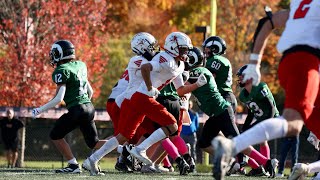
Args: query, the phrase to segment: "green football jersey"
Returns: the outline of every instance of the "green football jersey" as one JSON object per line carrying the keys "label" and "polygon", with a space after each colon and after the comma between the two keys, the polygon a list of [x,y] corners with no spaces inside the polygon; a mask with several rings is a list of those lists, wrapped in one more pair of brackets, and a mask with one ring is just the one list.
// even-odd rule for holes
{"label": "green football jersey", "polygon": [[214,76],[215,74],[215,80],[218,87],[219,91],[221,94],[225,94],[227,92],[232,92],[232,87],[231,89],[232,81],[232,68],[229,60],[222,56],[216,55],[206,60],[207,61],[205,66]]}
{"label": "green football jersey", "polygon": [[[247,91],[244,87],[240,93],[239,98],[241,102],[245,103],[248,108],[254,115],[258,122],[269,118],[279,116],[279,112],[277,109],[275,101],[273,96],[271,92],[266,83],[260,82],[258,86],[252,86],[252,89],[249,95],[248,91]],[[274,107],[274,115],[272,115],[272,108],[270,108],[270,103],[271,101]]]}
{"label": "green football jersey", "polygon": [[169,99],[179,99],[179,96],[173,84],[174,83],[169,83],[171,84],[166,85],[160,92],[159,96],[165,97]]}
{"label": "green football jersey", "polygon": [[200,109],[209,116],[217,116],[221,114],[229,105],[230,107],[230,103],[225,100],[221,95],[218,89],[216,84],[215,79],[211,73],[207,68],[202,67],[198,67],[191,70],[190,71],[190,77],[188,81],[192,83],[196,82],[198,77],[203,73],[205,76],[207,80],[207,84],[203,85],[203,86],[198,88],[191,93],[196,97],[196,101]]}
{"label": "green football jersey", "polygon": [[80,61],[70,61],[70,62],[63,64],[62,64],[55,68],[54,73],[53,71],[52,77],[53,81],[58,85],[61,84],[65,84],[66,86],[66,90],[64,98],[64,100],[68,109],[73,106],[81,104],[83,104],[91,102],[88,96],[87,89],[88,82],[87,75],[87,68],[84,62]]}

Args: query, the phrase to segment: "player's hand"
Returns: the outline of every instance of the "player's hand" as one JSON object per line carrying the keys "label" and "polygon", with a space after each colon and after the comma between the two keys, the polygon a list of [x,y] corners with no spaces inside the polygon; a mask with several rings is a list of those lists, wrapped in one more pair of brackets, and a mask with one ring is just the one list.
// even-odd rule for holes
{"label": "player's hand", "polygon": [[37,115],[39,115],[41,113],[39,109],[40,108],[34,108],[32,111],[32,118],[35,119]]}
{"label": "player's hand", "polygon": [[187,98],[183,97],[184,98],[180,98],[180,109],[188,110],[189,104],[189,100]]}
{"label": "player's hand", "polygon": [[157,98],[160,93],[160,91],[156,88],[152,86],[152,89],[151,90],[147,92],[147,95],[151,97]]}
{"label": "player's hand", "polygon": [[207,80],[204,74],[202,73],[198,78],[196,82],[197,86],[200,87],[206,84],[207,82]]}
{"label": "player's hand", "polygon": [[315,134],[314,134],[310,131],[309,137],[307,139],[308,142],[312,144],[315,148],[315,149],[319,151],[319,144],[320,140],[317,138]]}
{"label": "player's hand", "polygon": [[243,78],[242,83],[246,83],[248,80],[252,80],[252,84],[255,86],[257,86],[260,82],[261,75],[260,72],[260,65],[256,64],[247,64],[247,67],[243,72],[244,77]]}

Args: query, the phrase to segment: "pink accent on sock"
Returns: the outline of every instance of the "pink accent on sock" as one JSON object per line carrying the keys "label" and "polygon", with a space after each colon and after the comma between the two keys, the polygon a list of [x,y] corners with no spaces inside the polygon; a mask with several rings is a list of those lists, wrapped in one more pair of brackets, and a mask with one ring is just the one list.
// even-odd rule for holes
{"label": "pink accent on sock", "polygon": [[169,156],[165,156],[165,157],[162,162],[164,167],[171,167],[172,165],[168,157]]}
{"label": "pink accent on sock", "polygon": [[253,158],[253,159],[259,163],[261,165],[265,165],[268,160],[268,158],[267,158],[261,154],[261,153],[254,149],[253,149],[250,154],[249,157]]}
{"label": "pink accent on sock", "polygon": [[180,154],[183,155],[187,153],[188,153],[188,149],[184,140],[179,136],[174,136],[176,137],[171,138],[172,143],[176,146]]}
{"label": "pink accent on sock", "polygon": [[252,169],[255,169],[259,167],[259,165],[254,159],[250,158],[249,157],[248,164]]}
{"label": "pink accent on sock", "polygon": [[261,154],[265,156],[266,158],[270,159],[270,149],[268,143],[266,146],[262,145],[260,145],[260,150]]}
{"label": "pink accent on sock", "polygon": [[167,138],[163,140],[162,141],[161,143],[163,147],[171,158],[176,159],[179,155],[180,157],[178,150],[170,140],[171,139]]}

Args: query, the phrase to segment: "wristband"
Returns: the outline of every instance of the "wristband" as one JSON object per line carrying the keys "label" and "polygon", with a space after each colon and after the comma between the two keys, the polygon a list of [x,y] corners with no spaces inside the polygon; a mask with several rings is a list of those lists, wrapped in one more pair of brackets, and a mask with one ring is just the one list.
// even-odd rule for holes
{"label": "wristband", "polygon": [[251,53],[249,59],[250,60],[256,61],[260,61],[262,57],[262,55],[253,53]]}

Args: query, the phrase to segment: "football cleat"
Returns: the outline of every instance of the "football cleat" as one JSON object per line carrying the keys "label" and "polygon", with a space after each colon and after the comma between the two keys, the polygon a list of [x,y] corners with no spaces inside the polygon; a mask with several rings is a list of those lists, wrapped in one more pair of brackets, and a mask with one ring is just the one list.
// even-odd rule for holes
{"label": "football cleat", "polygon": [[267,176],[267,174],[264,168],[262,167],[264,166],[259,166],[258,168],[254,169],[253,169],[246,174],[246,176],[251,176],[255,177],[262,176]]}
{"label": "football cleat", "polygon": [[265,167],[266,171],[269,173],[269,177],[271,178],[275,178],[276,172],[276,170],[278,166],[279,161],[278,160],[274,158],[275,159],[269,159],[266,164]]}
{"label": "football cleat", "polygon": [[179,158],[176,158],[175,162],[176,162],[180,172],[180,175],[187,175],[190,169],[190,167],[186,161],[181,157],[177,157]]}
{"label": "football cleat", "polygon": [[[127,149],[129,153],[130,152],[131,155],[135,157],[139,160],[147,165],[153,164],[152,163],[152,161],[148,158],[146,154],[146,150],[141,150],[137,148],[139,147],[134,147],[131,149]],[[127,148],[127,146],[125,147]]]}
{"label": "football cleat", "polygon": [[79,165],[80,164],[68,164],[68,166],[64,168],[55,170],[55,173],[81,173],[81,171]]}
{"label": "football cleat", "polygon": [[288,179],[289,180],[301,180],[303,179],[308,175],[309,171],[308,165],[303,163],[296,163],[294,166],[292,171]]}
{"label": "football cleat", "polygon": [[235,152],[235,148],[232,140],[226,138],[221,136],[216,136],[212,141],[212,145],[214,149],[213,164],[213,175],[216,180],[223,180],[227,172],[228,168],[230,169],[230,167],[235,160],[236,159],[232,157],[236,154]]}
{"label": "football cleat", "polygon": [[116,161],[118,162],[115,164],[115,169],[122,172],[131,173],[134,171],[123,162]]}
{"label": "football cleat", "polygon": [[162,173],[168,173],[169,171],[169,169],[164,167],[159,164],[154,164],[154,168],[158,171]]}
{"label": "football cleat", "polygon": [[97,163],[96,163],[92,160],[91,159],[89,156],[83,163],[82,165],[83,169],[87,170],[89,171],[91,176],[98,176],[105,175],[105,174],[101,172],[100,168]]}
{"label": "football cleat", "polygon": [[152,164],[148,164],[150,165],[146,165],[142,166],[141,171],[143,173],[161,173],[161,171],[155,168],[156,167]]}
{"label": "football cleat", "polygon": [[183,156],[184,160],[185,159],[189,166],[189,171],[187,172],[191,173],[195,173],[196,171],[196,167],[194,159],[193,159],[189,153],[188,153],[184,155]]}

